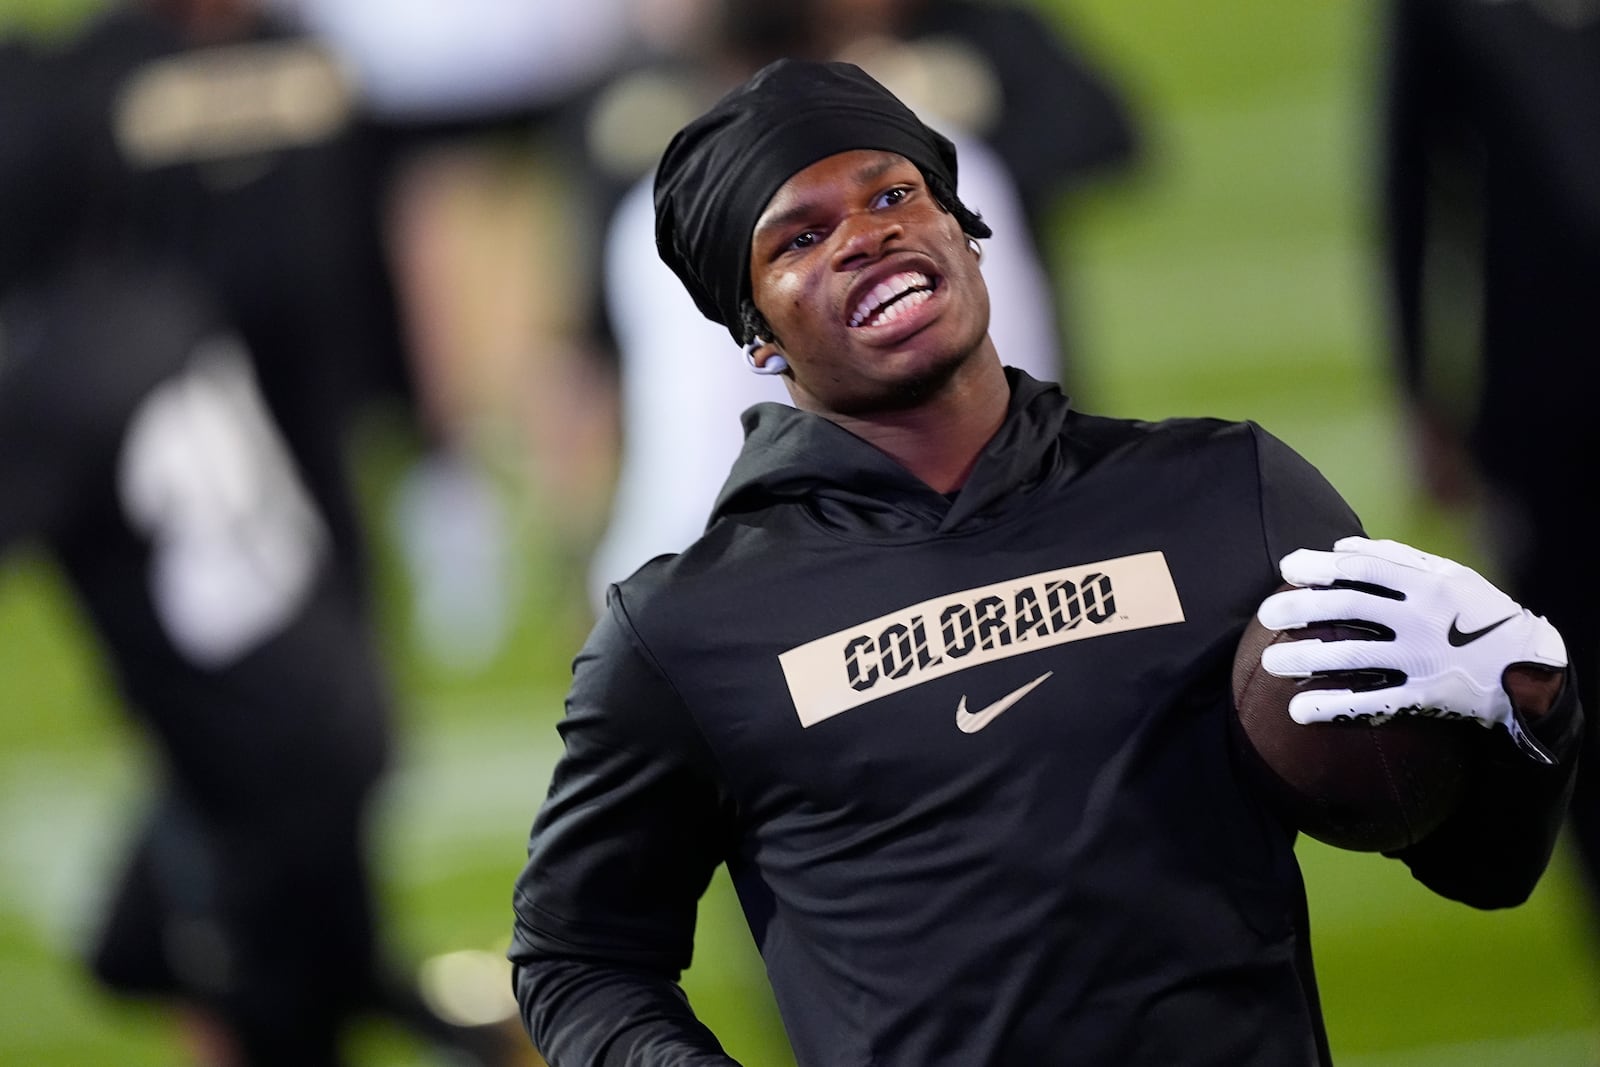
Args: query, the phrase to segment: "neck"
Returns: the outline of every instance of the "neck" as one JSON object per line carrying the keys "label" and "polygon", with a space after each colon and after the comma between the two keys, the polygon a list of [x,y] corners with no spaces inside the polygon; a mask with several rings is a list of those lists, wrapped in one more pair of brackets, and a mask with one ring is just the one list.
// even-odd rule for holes
{"label": "neck", "polygon": [[926,402],[913,408],[862,415],[824,414],[841,426],[880,449],[936,491],[949,494],[964,485],[982,451],[1003,422],[1009,403],[1010,391],[1002,365],[991,349],[987,358],[974,359]]}

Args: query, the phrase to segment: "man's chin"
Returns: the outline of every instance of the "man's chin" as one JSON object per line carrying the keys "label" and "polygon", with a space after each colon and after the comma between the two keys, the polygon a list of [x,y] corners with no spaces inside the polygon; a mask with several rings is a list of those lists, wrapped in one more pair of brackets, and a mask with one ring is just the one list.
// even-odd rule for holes
{"label": "man's chin", "polygon": [[852,406],[853,410],[840,412],[854,415],[911,410],[925,404],[947,388],[961,366],[961,359],[951,358],[924,366],[882,382],[879,388],[871,390]]}

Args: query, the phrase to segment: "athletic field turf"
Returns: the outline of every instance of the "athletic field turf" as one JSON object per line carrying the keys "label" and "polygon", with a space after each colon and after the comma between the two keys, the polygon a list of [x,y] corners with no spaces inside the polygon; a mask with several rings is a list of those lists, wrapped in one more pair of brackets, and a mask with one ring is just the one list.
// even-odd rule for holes
{"label": "athletic field turf", "polygon": [[[1147,133],[1147,158],[1136,179],[1094,189],[1062,216],[1076,346],[1071,378],[1085,407],[1126,415],[1210,414],[1254,418],[1304,452],[1342,488],[1372,531],[1480,563],[1465,520],[1421,507],[1407,491],[1404,442],[1384,373],[1370,205],[1372,120],[1381,16],[1373,0],[1247,0],[1205,5],[1172,0],[1066,0],[1050,6],[1122,76]],[[102,1000],[72,959],[141,794],[144,752],[103,691],[97,660],[52,571],[27,552],[0,564],[0,1064],[22,1067],[166,1067],[179,1059],[161,1021]],[[1432,897],[1393,862],[1303,844],[1326,1014],[1341,1067],[1583,1067],[1600,1062],[1600,969],[1589,915],[1564,851],[1528,906],[1486,915]],[[383,524],[373,522],[383,568],[384,637],[395,662],[407,733],[400,767],[386,793],[378,859],[386,910],[405,955],[420,958],[463,947],[501,951],[528,819],[545,789],[568,660],[584,628],[569,565],[529,536],[527,585],[514,646],[484,674],[465,681],[428,668],[407,641],[402,623],[408,592],[396,581]],[[789,1060],[724,880],[707,900],[696,964],[686,981],[694,1001],[744,1063],[780,1067]],[[404,445],[374,432],[361,460],[375,514]],[[362,1064],[396,1066],[427,1062],[398,1036],[373,1030],[359,1039]],[[41,27],[86,4],[0,0],[0,31],[26,20]]]}

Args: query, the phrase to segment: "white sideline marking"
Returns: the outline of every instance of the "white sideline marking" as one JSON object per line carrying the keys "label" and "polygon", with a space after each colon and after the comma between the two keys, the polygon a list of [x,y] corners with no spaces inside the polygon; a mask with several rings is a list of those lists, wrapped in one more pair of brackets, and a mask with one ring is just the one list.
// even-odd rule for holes
{"label": "white sideline marking", "polygon": [[0,761],[0,923],[19,922],[59,951],[72,952],[97,914],[99,900],[122,858],[126,840],[142,810],[137,800],[142,779],[136,751],[115,751],[109,744],[106,750],[70,753],[8,753]]}

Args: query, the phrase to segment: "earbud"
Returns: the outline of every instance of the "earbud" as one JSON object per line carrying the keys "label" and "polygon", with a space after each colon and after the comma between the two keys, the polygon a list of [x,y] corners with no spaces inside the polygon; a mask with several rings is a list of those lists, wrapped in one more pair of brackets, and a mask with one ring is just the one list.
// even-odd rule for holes
{"label": "earbud", "polygon": [[743,347],[744,355],[751,372],[761,375],[782,375],[788,368],[788,364],[785,358],[780,354],[773,354],[762,365],[756,362],[754,356],[755,352],[769,343],[757,335]]}

